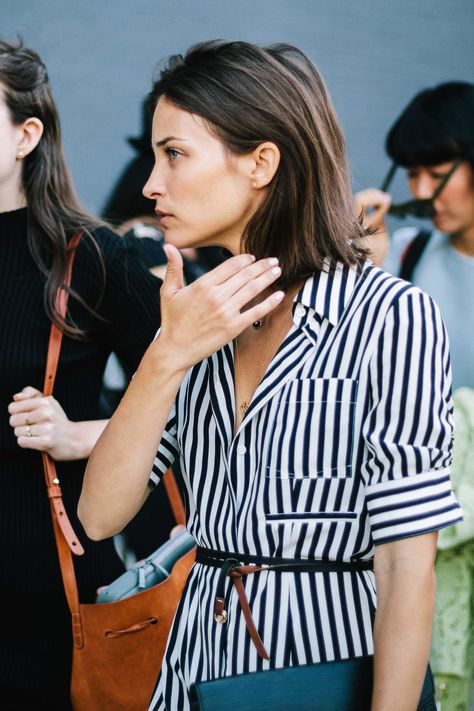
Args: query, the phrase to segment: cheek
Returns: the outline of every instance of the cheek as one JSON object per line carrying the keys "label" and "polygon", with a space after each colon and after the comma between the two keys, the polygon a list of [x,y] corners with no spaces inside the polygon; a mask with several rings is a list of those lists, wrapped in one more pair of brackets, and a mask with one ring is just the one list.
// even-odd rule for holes
{"label": "cheek", "polygon": [[441,194],[440,199],[445,204],[447,208],[459,213],[463,213],[472,209],[474,202],[474,191],[465,185],[454,185],[452,186],[447,186],[447,189]]}
{"label": "cheek", "polygon": [[14,145],[10,142],[5,141],[0,139],[0,171],[2,176],[6,176],[14,170],[16,163],[16,151]]}

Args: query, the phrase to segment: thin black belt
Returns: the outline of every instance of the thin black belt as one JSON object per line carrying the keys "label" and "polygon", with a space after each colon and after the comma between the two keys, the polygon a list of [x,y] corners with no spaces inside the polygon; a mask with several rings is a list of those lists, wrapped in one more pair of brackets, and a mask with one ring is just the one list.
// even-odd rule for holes
{"label": "thin black belt", "polygon": [[225,609],[225,578],[230,577],[236,589],[248,630],[260,656],[265,659],[270,658],[263,644],[252,617],[242,580],[242,576],[260,572],[264,570],[270,570],[282,572],[359,572],[367,570],[373,570],[373,560],[344,562],[261,556],[220,551],[197,546],[196,557],[196,562],[220,569],[216,592],[214,608],[214,618],[216,622],[223,624],[227,619],[227,613]]}

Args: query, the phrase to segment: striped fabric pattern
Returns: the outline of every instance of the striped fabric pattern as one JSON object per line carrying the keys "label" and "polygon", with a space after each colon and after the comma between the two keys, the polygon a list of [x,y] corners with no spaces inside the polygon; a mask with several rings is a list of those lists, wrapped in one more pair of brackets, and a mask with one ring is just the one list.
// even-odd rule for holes
{"label": "striped fabric pattern", "polygon": [[[294,300],[292,327],[258,387],[241,426],[234,436],[235,397],[232,342],[190,370],[183,382],[156,457],[150,482],[155,484],[178,456],[186,484],[188,528],[202,547],[258,555],[342,561],[372,558],[374,545],[438,529],[462,520],[460,509],[451,491],[449,476],[453,434],[449,352],[445,330],[437,307],[424,292],[368,264],[361,269],[338,266],[332,273],[322,272],[308,279]],[[149,709],[189,709],[187,692],[192,681],[261,669],[373,654],[372,628],[376,603],[373,572],[290,573],[264,572],[246,577],[245,587],[254,619],[271,660],[260,660],[249,637],[232,584],[227,585],[228,620],[224,625],[214,622],[212,605],[219,571],[196,563],[192,571],[172,629],[165,660]]]}

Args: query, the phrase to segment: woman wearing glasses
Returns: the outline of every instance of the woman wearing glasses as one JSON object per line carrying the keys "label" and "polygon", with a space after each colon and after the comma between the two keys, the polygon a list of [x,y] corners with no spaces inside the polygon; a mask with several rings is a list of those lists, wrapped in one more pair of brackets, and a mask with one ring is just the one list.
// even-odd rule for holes
{"label": "woman wearing glasses", "polygon": [[[428,200],[434,195],[432,221],[434,229],[421,232],[417,227],[400,228],[389,240],[384,218],[391,208],[391,198],[388,193],[372,188],[356,194],[358,208],[365,210],[365,223],[377,230],[371,240],[374,262],[380,264],[388,271],[408,279],[428,293],[439,305],[450,339],[453,373],[453,388],[466,387],[474,388],[474,122],[474,84],[460,82],[450,82],[421,92],[407,106],[390,130],[386,140],[387,153],[396,165],[406,168],[409,188],[415,201]],[[438,186],[454,167],[453,171],[437,196]],[[371,207],[373,212],[366,214]]]}
{"label": "woman wearing glasses", "polygon": [[451,82],[420,92],[410,103],[391,128],[386,141],[387,151],[395,164],[406,168],[409,187],[415,200],[407,206],[412,215],[431,208],[432,229],[424,230],[411,226],[397,230],[389,240],[384,221],[387,212],[392,212],[390,195],[374,188],[357,194],[358,209],[364,208],[366,223],[377,230],[372,237],[374,260],[389,271],[411,281],[431,295],[439,306],[447,328],[452,356],[456,442],[453,469],[453,485],[464,511],[464,523],[440,532],[436,565],[437,585],[437,606],[434,629],[432,663],[444,711],[467,711],[471,706],[471,690],[474,667],[474,604],[474,471],[472,465],[472,450],[474,436],[474,84]]}

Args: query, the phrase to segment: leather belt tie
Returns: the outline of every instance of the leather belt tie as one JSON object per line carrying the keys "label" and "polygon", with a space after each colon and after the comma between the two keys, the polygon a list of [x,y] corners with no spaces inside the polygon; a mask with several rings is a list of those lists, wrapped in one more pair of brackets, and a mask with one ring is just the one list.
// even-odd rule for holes
{"label": "leather belt tie", "polygon": [[227,619],[227,612],[225,606],[225,592],[226,578],[230,578],[236,590],[248,632],[261,658],[269,660],[270,656],[266,650],[254,622],[249,605],[243,582],[243,576],[264,571],[295,572],[360,572],[373,569],[373,559],[365,561],[359,560],[351,562],[344,562],[257,556],[246,554],[232,553],[209,549],[197,546],[196,562],[220,569],[217,585],[214,606],[214,620],[223,625]]}

